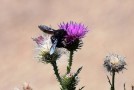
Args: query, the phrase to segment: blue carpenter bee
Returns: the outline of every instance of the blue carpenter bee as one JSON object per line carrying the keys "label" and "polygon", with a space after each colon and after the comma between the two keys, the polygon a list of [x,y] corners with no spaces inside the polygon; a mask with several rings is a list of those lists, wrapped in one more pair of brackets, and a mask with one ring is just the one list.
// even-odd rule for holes
{"label": "blue carpenter bee", "polygon": [[67,34],[67,32],[65,30],[61,29],[56,30],[44,25],[40,25],[37,27],[41,28],[39,29],[45,33],[53,35],[51,37],[51,39],[52,45],[50,49],[50,54],[51,56],[54,52],[56,48],[56,47],[61,48],[66,46],[65,41],[65,37]]}

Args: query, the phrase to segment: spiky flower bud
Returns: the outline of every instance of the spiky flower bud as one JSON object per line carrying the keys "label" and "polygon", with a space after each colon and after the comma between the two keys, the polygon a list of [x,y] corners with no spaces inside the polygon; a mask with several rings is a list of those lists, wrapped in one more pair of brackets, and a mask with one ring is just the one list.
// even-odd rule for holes
{"label": "spiky flower bud", "polygon": [[75,90],[76,88],[77,83],[78,85],[79,80],[78,76],[74,76],[76,75],[72,73],[71,73],[64,75],[62,78],[62,84],[64,88],[64,89],[61,90]]}

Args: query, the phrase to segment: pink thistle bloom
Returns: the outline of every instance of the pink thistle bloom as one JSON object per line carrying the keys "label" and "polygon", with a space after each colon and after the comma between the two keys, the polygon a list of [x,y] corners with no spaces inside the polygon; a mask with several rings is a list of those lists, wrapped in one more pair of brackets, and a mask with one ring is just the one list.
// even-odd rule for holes
{"label": "pink thistle bloom", "polygon": [[60,58],[61,54],[64,54],[64,51],[61,50],[56,48],[54,53],[51,55],[50,54],[50,49],[52,45],[50,37],[50,35],[47,35],[47,34],[43,36],[39,36],[35,38],[33,38],[33,41],[35,41],[37,45],[37,48],[36,48],[38,56],[35,58],[38,58],[40,62],[41,61],[43,63],[50,63],[50,62],[58,60]]}
{"label": "pink thistle bloom", "polygon": [[44,37],[42,36],[38,36],[40,37],[34,38],[33,39],[37,44],[37,45],[41,46],[39,45],[43,45],[44,41]]}
{"label": "pink thistle bloom", "polygon": [[77,22],[69,21],[71,22],[63,23],[65,22],[61,23],[60,22],[59,28],[65,30],[67,33],[66,37],[67,43],[69,43],[77,39],[79,39],[83,38],[88,31],[87,27],[83,26],[85,25],[81,23],[75,23]]}

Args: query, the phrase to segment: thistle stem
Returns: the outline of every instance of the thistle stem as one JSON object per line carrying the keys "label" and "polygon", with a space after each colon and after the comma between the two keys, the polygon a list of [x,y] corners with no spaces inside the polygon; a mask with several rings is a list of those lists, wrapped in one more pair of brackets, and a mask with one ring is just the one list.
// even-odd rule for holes
{"label": "thistle stem", "polygon": [[112,81],[111,90],[115,90],[115,84],[114,86],[115,82],[115,71],[113,69],[112,74]]}
{"label": "thistle stem", "polygon": [[67,70],[67,74],[70,73],[72,64],[73,57],[74,51],[73,50],[71,51],[70,52],[68,63]]}
{"label": "thistle stem", "polygon": [[134,86],[132,84],[132,90],[134,90]]}
{"label": "thistle stem", "polygon": [[126,90],[126,86],[124,82],[124,90]]}
{"label": "thistle stem", "polygon": [[59,74],[57,65],[56,61],[52,62],[51,63],[53,67],[54,72],[61,86],[62,86],[62,83],[61,78]]}

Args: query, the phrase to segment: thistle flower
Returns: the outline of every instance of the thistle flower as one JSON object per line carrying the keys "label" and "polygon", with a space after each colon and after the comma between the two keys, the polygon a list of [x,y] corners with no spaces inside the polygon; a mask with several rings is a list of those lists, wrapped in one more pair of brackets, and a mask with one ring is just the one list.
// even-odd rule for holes
{"label": "thistle flower", "polygon": [[38,56],[39,60],[44,63],[48,63],[56,60],[61,56],[61,51],[58,49],[56,49],[54,53],[51,55],[50,55],[49,51],[50,53],[50,48],[52,44],[50,38],[50,36],[48,35],[44,36],[40,36],[36,38],[33,38],[33,40],[37,43],[38,47],[37,45],[37,50],[39,51]]}
{"label": "thistle flower", "polygon": [[68,42],[71,42],[75,40],[75,39],[79,39],[83,38],[88,31],[87,27],[84,26],[84,24],[73,22],[72,21],[68,23],[64,23],[64,22],[59,25],[60,30],[61,29],[64,29],[67,33],[68,34],[67,37]]}
{"label": "thistle flower", "polygon": [[40,37],[34,38],[33,39],[37,44],[39,46],[43,45],[44,41],[44,37],[42,36],[38,36]]}
{"label": "thistle flower", "polygon": [[67,44],[65,48],[67,48],[69,50],[75,50],[81,47],[82,45],[82,40],[81,40],[85,35],[88,31],[87,27],[84,26],[84,24],[78,23],[71,21],[70,22],[64,23],[65,22],[61,23],[60,22],[59,28],[66,31],[67,33],[68,34],[64,37],[66,37],[65,40],[66,44]]}
{"label": "thistle flower", "polygon": [[125,57],[115,54],[109,54],[109,55],[105,57],[104,62],[104,67],[106,67],[107,71],[110,72],[115,71],[113,72],[118,72],[124,70],[122,69],[127,69],[125,68],[126,62],[125,61]]}

